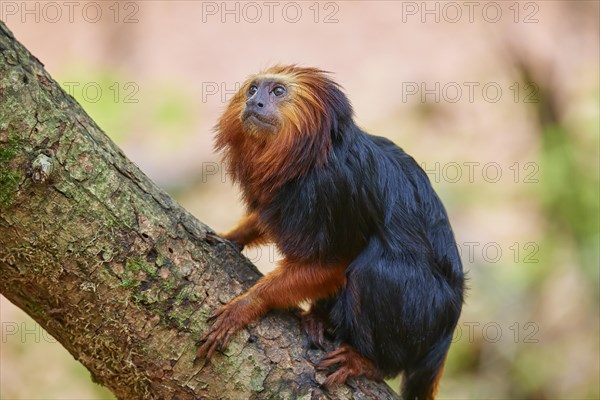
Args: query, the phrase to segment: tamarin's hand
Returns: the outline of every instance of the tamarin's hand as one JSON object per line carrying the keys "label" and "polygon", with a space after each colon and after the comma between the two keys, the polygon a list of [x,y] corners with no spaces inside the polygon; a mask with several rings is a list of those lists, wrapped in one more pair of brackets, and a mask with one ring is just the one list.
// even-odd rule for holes
{"label": "tamarin's hand", "polygon": [[322,70],[291,65],[273,67],[248,79],[232,99],[217,125],[216,148],[221,151],[242,191],[248,212],[238,225],[222,236],[241,248],[273,241],[284,257],[274,271],[264,277],[250,290],[215,312],[212,327],[203,336],[198,358],[210,357],[227,346],[236,332],[272,309],[294,307],[303,301],[311,302],[311,311],[303,317],[303,327],[313,343],[321,346],[328,326],[342,344],[340,348],[326,355],[318,367],[329,370],[327,385],[342,383],[357,375],[378,380],[404,373],[402,397],[412,400],[432,399],[435,395],[445,359],[462,308],[464,276],[453,233],[445,210],[424,172],[412,158],[389,140],[368,134],[356,126],[349,101],[338,85]]}
{"label": "tamarin's hand", "polygon": [[234,244],[241,251],[246,245],[256,245],[266,242],[266,237],[264,231],[258,224],[257,215],[254,213],[250,213],[243,217],[236,227],[227,232],[220,234],[220,236]]}

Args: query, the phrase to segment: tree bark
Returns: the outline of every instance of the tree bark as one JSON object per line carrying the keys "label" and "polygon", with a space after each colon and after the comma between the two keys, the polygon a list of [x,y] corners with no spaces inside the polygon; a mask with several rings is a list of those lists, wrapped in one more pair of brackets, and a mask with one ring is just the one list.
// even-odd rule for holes
{"label": "tree bark", "polygon": [[271,313],[261,321],[240,332],[225,352],[216,354],[211,362],[195,366],[196,341],[209,325],[206,320],[212,311],[247,289],[260,277],[259,271],[233,247],[186,211],[146,177],[96,125],[75,101],[62,90],[43,68],[42,64],[18,42],[0,20],[0,292],[34,318],[78,360],[88,368],[94,381],[107,387],[121,399],[333,399],[398,398],[386,384],[357,379],[329,391],[320,386],[326,376],[313,367],[324,352],[308,348],[295,314],[283,312]]}

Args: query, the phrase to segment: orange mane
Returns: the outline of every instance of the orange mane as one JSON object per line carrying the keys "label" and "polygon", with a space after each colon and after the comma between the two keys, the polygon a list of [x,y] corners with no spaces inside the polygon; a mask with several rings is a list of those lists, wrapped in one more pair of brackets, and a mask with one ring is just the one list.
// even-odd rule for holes
{"label": "orange mane", "polygon": [[[337,132],[340,121],[352,120],[352,113],[350,104],[338,85],[329,77],[327,72],[316,68],[277,65],[248,78],[231,100],[226,110],[216,125],[216,149],[223,152],[223,160],[228,164],[234,179],[241,184],[246,201],[251,205],[257,201],[266,201],[285,183],[307,173],[310,168],[326,165],[333,135]],[[284,84],[289,94],[289,100],[280,105],[281,124],[277,133],[273,135],[258,135],[245,131],[240,117],[245,108],[246,96],[249,87],[255,80],[264,77],[275,78]]]}

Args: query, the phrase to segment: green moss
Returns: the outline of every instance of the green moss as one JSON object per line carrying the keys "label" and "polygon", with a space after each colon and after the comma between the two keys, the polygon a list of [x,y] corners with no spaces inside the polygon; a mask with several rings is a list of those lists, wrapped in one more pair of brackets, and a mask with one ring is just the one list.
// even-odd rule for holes
{"label": "green moss", "polygon": [[0,147],[0,165],[4,165],[4,164],[9,162],[17,155],[18,142],[15,138],[10,138],[7,142]]}
{"label": "green moss", "polygon": [[19,145],[17,139],[9,139],[7,142],[0,145],[0,208],[8,207],[12,205],[14,201],[18,187],[23,178],[22,172],[13,170],[10,167],[10,162],[14,159],[17,154],[17,150]]}
{"label": "green moss", "polygon": [[113,236],[122,231],[130,231],[134,229],[130,224],[114,215],[101,209],[97,209],[91,206],[89,198],[85,197],[72,183],[62,182],[53,185],[62,192],[66,193],[74,199],[74,206],[70,213],[75,217],[78,217],[86,221],[92,220],[96,221],[100,221],[104,224],[106,232],[105,233],[109,236]]}
{"label": "green moss", "polygon": [[149,276],[154,279],[158,278],[158,271],[156,267],[149,263],[144,262],[141,266],[141,270],[147,274]]}
{"label": "green moss", "polygon": [[158,272],[155,266],[148,263],[143,258],[139,256],[135,256],[128,259],[125,265],[125,269],[124,274],[122,280],[122,286],[128,288],[134,288],[140,285],[139,277],[138,276],[140,272],[143,272],[152,278],[156,279],[158,276]]}
{"label": "green moss", "polygon": [[162,283],[161,285],[164,290],[168,292],[171,291],[177,287],[177,279],[172,276],[167,279],[162,281]]}
{"label": "green moss", "polygon": [[189,325],[189,320],[192,314],[193,314],[193,310],[185,312],[180,310],[172,309],[168,311],[167,316],[171,321],[175,323],[176,328],[181,329],[187,328],[188,323]]}
{"label": "green moss", "polygon": [[158,273],[156,268],[152,265],[147,262],[140,256],[136,256],[128,259],[125,266],[125,272],[137,273],[141,271],[145,273],[154,278],[158,277]]}
{"label": "green moss", "polygon": [[133,301],[139,304],[140,303],[148,303],[148,299],[143,292],[141,293],[137,293],[137,292],[132,294]]}
{"label": "green moss", "polygon": [[135,288],[139,286],[140,282],[137,275],[141,269],[141,263],[144,261],[137,257],[132,257],[127,260],[125,266],[125,270],[121,281],[121,285],[125,288]]}
{"label": "green moss", "polygon": [[[135,256],[127,259],[125,266],[125,270],[121,282],[121,286],[128,288],[136,288],[140,286],[140,282],[139,275],[141,271],[155,280],[158,276],[158,272],[155,266],[147,262],[140,256]],[[138,300],[142,300],[139,297]]]}
{"label": "green moss", "polygon": [[130,277],[123,277],[121,285],[125,288],[134,288],[138,287],[140,283],[134,278]]}
{"label": "green moss", "polygon": [[175,299],[175,304],[181,305],[189,302],[198,300],[198,296],[195,292],[192,287],[188,286],[184,287],[176,294]]}

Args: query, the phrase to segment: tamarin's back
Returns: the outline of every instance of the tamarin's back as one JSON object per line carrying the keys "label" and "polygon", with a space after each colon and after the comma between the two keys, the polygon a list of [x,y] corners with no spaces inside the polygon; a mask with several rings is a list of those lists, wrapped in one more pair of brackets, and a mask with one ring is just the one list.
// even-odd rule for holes
{"label": "tamarin's back", "polygon": [[261,221],[268,227],[281,251],[286,255],[325,263],[351,260],[373,235],[379,235],[391,252],[406,250],[422,251],[421,245],[430,246],[434,258],[440,264],[445,258],[449,261],[455,274],[463,275],[460,260],[446,212],[441,202],[431,186],[428,177],[412,158],[388,139],[368,134],[356,128],[334,138],[327,162],[324,166],[313,166],[308,173],[285,184],[272,198],[270,202],[260,206]]}

